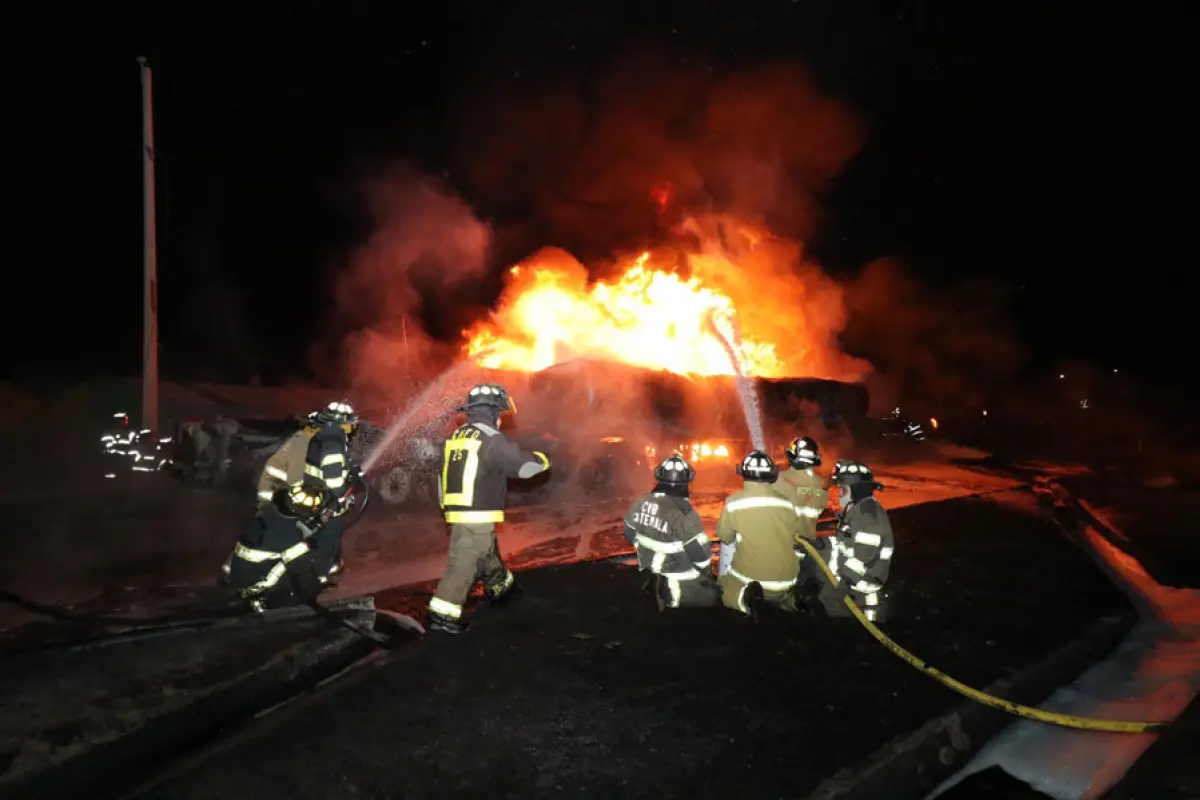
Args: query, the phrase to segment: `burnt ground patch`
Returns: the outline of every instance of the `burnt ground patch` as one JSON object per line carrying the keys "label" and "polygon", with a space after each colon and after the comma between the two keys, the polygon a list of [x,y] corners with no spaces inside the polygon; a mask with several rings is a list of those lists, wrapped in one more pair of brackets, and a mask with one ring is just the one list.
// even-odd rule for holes
{"label": "burnt ground patch", "polygon": [[[801,796],[830,774],[863,758],[961,699],[882,649],[851,620],[829,620],[810,615],[771,618],[758,625],[720,608],[660,615],[640,590],[642,579],[634,569],[609,561],[527,571],[518,575],[527,592],[519,602],[501,609],[479,608],[472,630],[460,637],[430,636],[329,687],[318,697],[260,720],[221,751],[147,790],[143,797],[196,798],[235,794],[241,798],[295,797],[527,797],[562,793],[600,797]],[[930,663],[977,687],[1023,667],[1097,618],[1129,610],[1126,599],[1046,520],[1036,516],[1032,496],[1011,492],[1006,502],[966,499],[903,509],[892,514],[898,544],[894,578],[898,618],[885,627],[894,638]],[[377,606],[420,610],[428,594],[407,592],[377,597]]]}

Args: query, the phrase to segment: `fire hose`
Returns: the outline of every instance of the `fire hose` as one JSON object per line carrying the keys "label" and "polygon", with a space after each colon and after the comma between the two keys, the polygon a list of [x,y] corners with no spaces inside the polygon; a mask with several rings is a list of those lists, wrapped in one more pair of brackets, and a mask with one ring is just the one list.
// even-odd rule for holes
{"label": "fire hose", "polygon": [[[856,620],[888,650],[918,670],[956,692],[984,705],[1024,718],[1062,727],[1084,730],[1119,733],[1155,733],[1169,725],[1169,721],[1126,721],[1092,718],[1046,711],[999,698],[969,686],[927,664],[892,640],[871,621],[866,616],[850,596],[845,595],[843,602]],[[830,569],[826,561],[807,539],[798,540],[832,585],[836,586],[841,583]]]}

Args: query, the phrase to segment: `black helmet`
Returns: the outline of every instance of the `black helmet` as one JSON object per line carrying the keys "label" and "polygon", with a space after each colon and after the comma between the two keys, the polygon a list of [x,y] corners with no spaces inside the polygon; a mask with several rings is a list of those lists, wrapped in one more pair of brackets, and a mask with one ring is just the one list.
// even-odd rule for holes
{"label": "black helmet", "polygon": [[654,477],[659,483],[670,484],[686,484],[692,482],[696,476],[695,470],[678,454],[673,454],[658,465],[654,472]]}
{"label": "black helmet", "polygon": [[813,437],[803,436],[792,440],[786,448],[786,452],[789,463],[795,468],[808,468],[820,466],[822,462],[819,444]]}
{"label": "black helmet", "polygon": [[511,411],[515,413],[516,409],[505,388],[497,384],[491,383],[484,383],[472,387],[464,404],[457,411],[470,411],[477,408],[491,408],[501,413]]}
{"label": "black helmet", "polygon": [[869,484],[876,490],[884,487],[875,480],[872,470],[864,463],[851,460],[839,460],[835,466],[831,481],[834,485],[850,487],[859,484]]}
{"label": "black helmet", "polygon": [[335,424],[340,426],[348,437],[356,432],[359,421],[359,417],[348,400],[343,399],[339,401],[332,401],[323,409],[311,415],[310,419],[318,425]]}
{"label": "black helmet", "polygon": [[759,450],[754,450],[748,454],[736,468],[737,474],[745,480],[772,483],[778,479],[778,469],[774,461],[765,453]]}

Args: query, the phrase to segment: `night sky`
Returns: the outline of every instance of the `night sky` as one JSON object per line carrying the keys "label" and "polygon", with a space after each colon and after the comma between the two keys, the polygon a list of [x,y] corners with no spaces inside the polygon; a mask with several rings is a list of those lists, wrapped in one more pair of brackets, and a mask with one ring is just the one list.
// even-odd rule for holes
{"label": "night sky", "polygon": [[[825,194],[809,247],[834,273],[845,274],[879,256],[902,256],[915,274],[935,288],[985,274],[998,277],[1013,289],[1013,314],[1035,358],[1083,357],[1125,367],[1173,364],[1192,339],[1181,189],[1184,101],[1195,93],[1175,40],[1186,26],[1138,4],[1130,16],[1107,16],[1093,5],[1034,2],[765,2],[515,3],[453,1],[436,5],[355,2],[246,4],[147,4],[117,13],[45,9],[24,35],[39,47],[9,79],[17,92],[9,107],[21,150],[9,152],[11,174],[23,176],[11,247],[8,275],[21,275],[23,345],[7,371],[41,376],[136,371],[140,364],[141,255],[140,54],[154,67],[159,183],[161,336],[163,376],[199,375],[220,365],[230,378],[301,375],[310,333],[320,327],[335,264],[369,231],[352,189],[355,178],[402,159],[447,179],[481,215],[521,232],[503,237],[497,259],[519,258],[556,233],[518,191],[510,199],[470,178],[492,127],[472,110],[498,97],[514,102],[556,80],[585,85],[627,52],[652,53],[666,63],[701,64],[715,76],[783,58],[805,62],[823,94],[843,99],[870,127],[866,145]],[[466,304],[484,308],[497,286],[481,286]],[[60,333],[41,336],[52,320]]]}

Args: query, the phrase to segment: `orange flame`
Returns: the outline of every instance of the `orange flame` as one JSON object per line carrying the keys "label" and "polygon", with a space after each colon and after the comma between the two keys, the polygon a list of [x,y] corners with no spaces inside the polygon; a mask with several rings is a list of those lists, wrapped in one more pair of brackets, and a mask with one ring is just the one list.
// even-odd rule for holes
{"label": "orange flame", "polygon": [[[691,252],[683,256],[677,248],[662,254],[650,250],[619,266],[615,280],[590,281],[587,269],[565,251],[549,247],[511,268],[497,311],[464,333],[466,355],[485,368],[533,372],[576,358],[591,358],[692,375],[732,375],[736,371],[722,339],[739,342],[733,347],[743,373],[767,378],[800,374],[831,377],[850,361],[832,345],[841,323],[841,292],[823,277],[807,282],[796,276],[800,249],[740,221],[719,222],[687,220],[678,232],[692,238]],[[673,266],[683,263],[691,277],[656,265]],[[747,304],[751,316],[740,315],[734,297]],[[787,344],[786,358],[779,344]]]}

